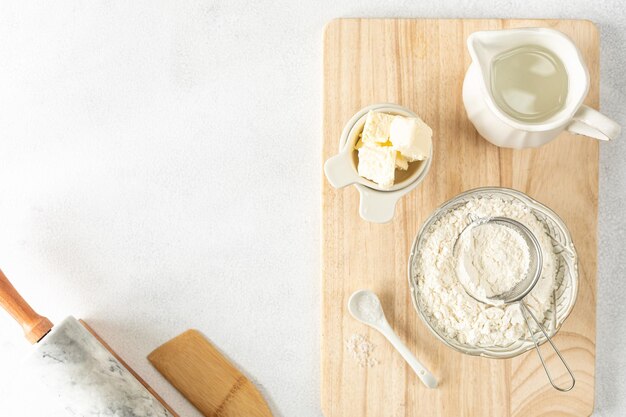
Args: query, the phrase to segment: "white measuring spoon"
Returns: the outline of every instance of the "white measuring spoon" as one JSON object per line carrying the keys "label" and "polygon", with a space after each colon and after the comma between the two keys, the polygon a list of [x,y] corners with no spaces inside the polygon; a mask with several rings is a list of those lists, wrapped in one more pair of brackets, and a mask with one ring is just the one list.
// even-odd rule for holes
{"label": "white measuring spoon", "polygon": [[399,338],[389,325],[386,319],[379,299],[373,292],[366,290],[359,290],[352,294],[348,302],[348,308],[352,316],[356,319],[382,333],[412,368],[423,383],[429,388],[437,388],[437,380],[434,375],[423,366]]}

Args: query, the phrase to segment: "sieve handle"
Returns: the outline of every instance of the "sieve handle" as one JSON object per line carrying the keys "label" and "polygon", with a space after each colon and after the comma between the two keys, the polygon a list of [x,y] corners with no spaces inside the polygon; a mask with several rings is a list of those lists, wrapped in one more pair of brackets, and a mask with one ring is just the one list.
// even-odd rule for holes
{"label": "sieve handle", "polygon": [[[541,323],[537,319],[530,309],[522,302],[519,302],[525,322],[530,333],[535,346],[535,348],[551,385],[560,392],[569,392],[575,385],[575,378],[567,363],[557,348]],[[527,314],[532,318],[536,325],[537,325],[548,341],[560,360],[567,370],[571,378],[571,385],[564,387],[557,386],[554,382],[542,355],[537,341],[528,321]]]}

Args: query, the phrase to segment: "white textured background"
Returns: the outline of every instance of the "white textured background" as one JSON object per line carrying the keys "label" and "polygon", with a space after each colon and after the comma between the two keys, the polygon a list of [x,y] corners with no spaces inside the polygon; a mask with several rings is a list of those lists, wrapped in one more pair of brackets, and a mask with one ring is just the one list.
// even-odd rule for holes
{"label": "white textured background", "polygon": [[[324,23],[335,17],[507,17],[588,18],[597,23],[601,33],[602,109],[625,126],[626,17],[621,1],[395,1],[367,0],[308,2],[222,0],[218,1],[70,1],[46,2],[0,1],[0,266],[34,305],[56,322],[69,313],[86,320],[185,417],[199,414],[150,367],[145,357],[150,350],[189,327],[199,328],[261,385],[277,416],[319,417],[319,257],[321,97],[321,42]],[[601,165],[596,416],[623,416],[626,412],[626,326],[625,281],[626,136],[602,146]],[[0,315],[0,416],[65,416],[45,400],[35,401],[19,371],[18,360],[29,350],[18,329],[5,313]]]}

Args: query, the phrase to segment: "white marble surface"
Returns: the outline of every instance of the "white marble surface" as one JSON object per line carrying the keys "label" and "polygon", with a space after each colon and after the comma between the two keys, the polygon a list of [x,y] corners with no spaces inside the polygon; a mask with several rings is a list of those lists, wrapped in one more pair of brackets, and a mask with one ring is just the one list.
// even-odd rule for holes
{"label": "white marble surface", "polygon": [[40,382],[40,388],[49,390],[56,397],[59,406],[64,408],[68,416],[85,417],[172,417],[171,413],[131,373],[122,363],[75,318],[70,316],[55,325],[49,333],[40,341],[23,363],[28,374]]}
{"label": "white marble surface", "polygon": [[[321,35],[326,21],[341,16],[588,18],[598,23],[602,38],[602,110],[626,126],[626,77],[626,16],[619,1],[394,1],[248,2],[240,0],[206,1],[78,1],[33,2],[0,0],[0,266],[37,308],[58,322],[69,313],[84,318],[184,416],[200,415],[150,367],[145,357],[151,349],[189,327],[199,328],[262,386],[278,416],[319,417],[319,218],[321,107]],[[623,416],[626,411],[626,333],[623,247],[625,238],[626,137],[602,146],[601,158],[599,290],[596,416]],[[5,314],[0,316],[0,416],[66,416],[45,400],[33,401],[25,378],[20,376],[18,360],[29,350],[18,329]]]}

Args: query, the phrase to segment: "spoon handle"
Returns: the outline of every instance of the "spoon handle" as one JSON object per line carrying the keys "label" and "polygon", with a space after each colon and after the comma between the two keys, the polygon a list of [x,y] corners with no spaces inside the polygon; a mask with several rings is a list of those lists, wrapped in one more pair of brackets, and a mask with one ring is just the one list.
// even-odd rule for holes
{"label": "spoon handle", "polygon": [[400,354],[414,371],[427,388],[437,388],[437,380],[433,374],[425,368],[400,339],[390,326],[385,320],[380,326],[379,330],[388,340]]}

